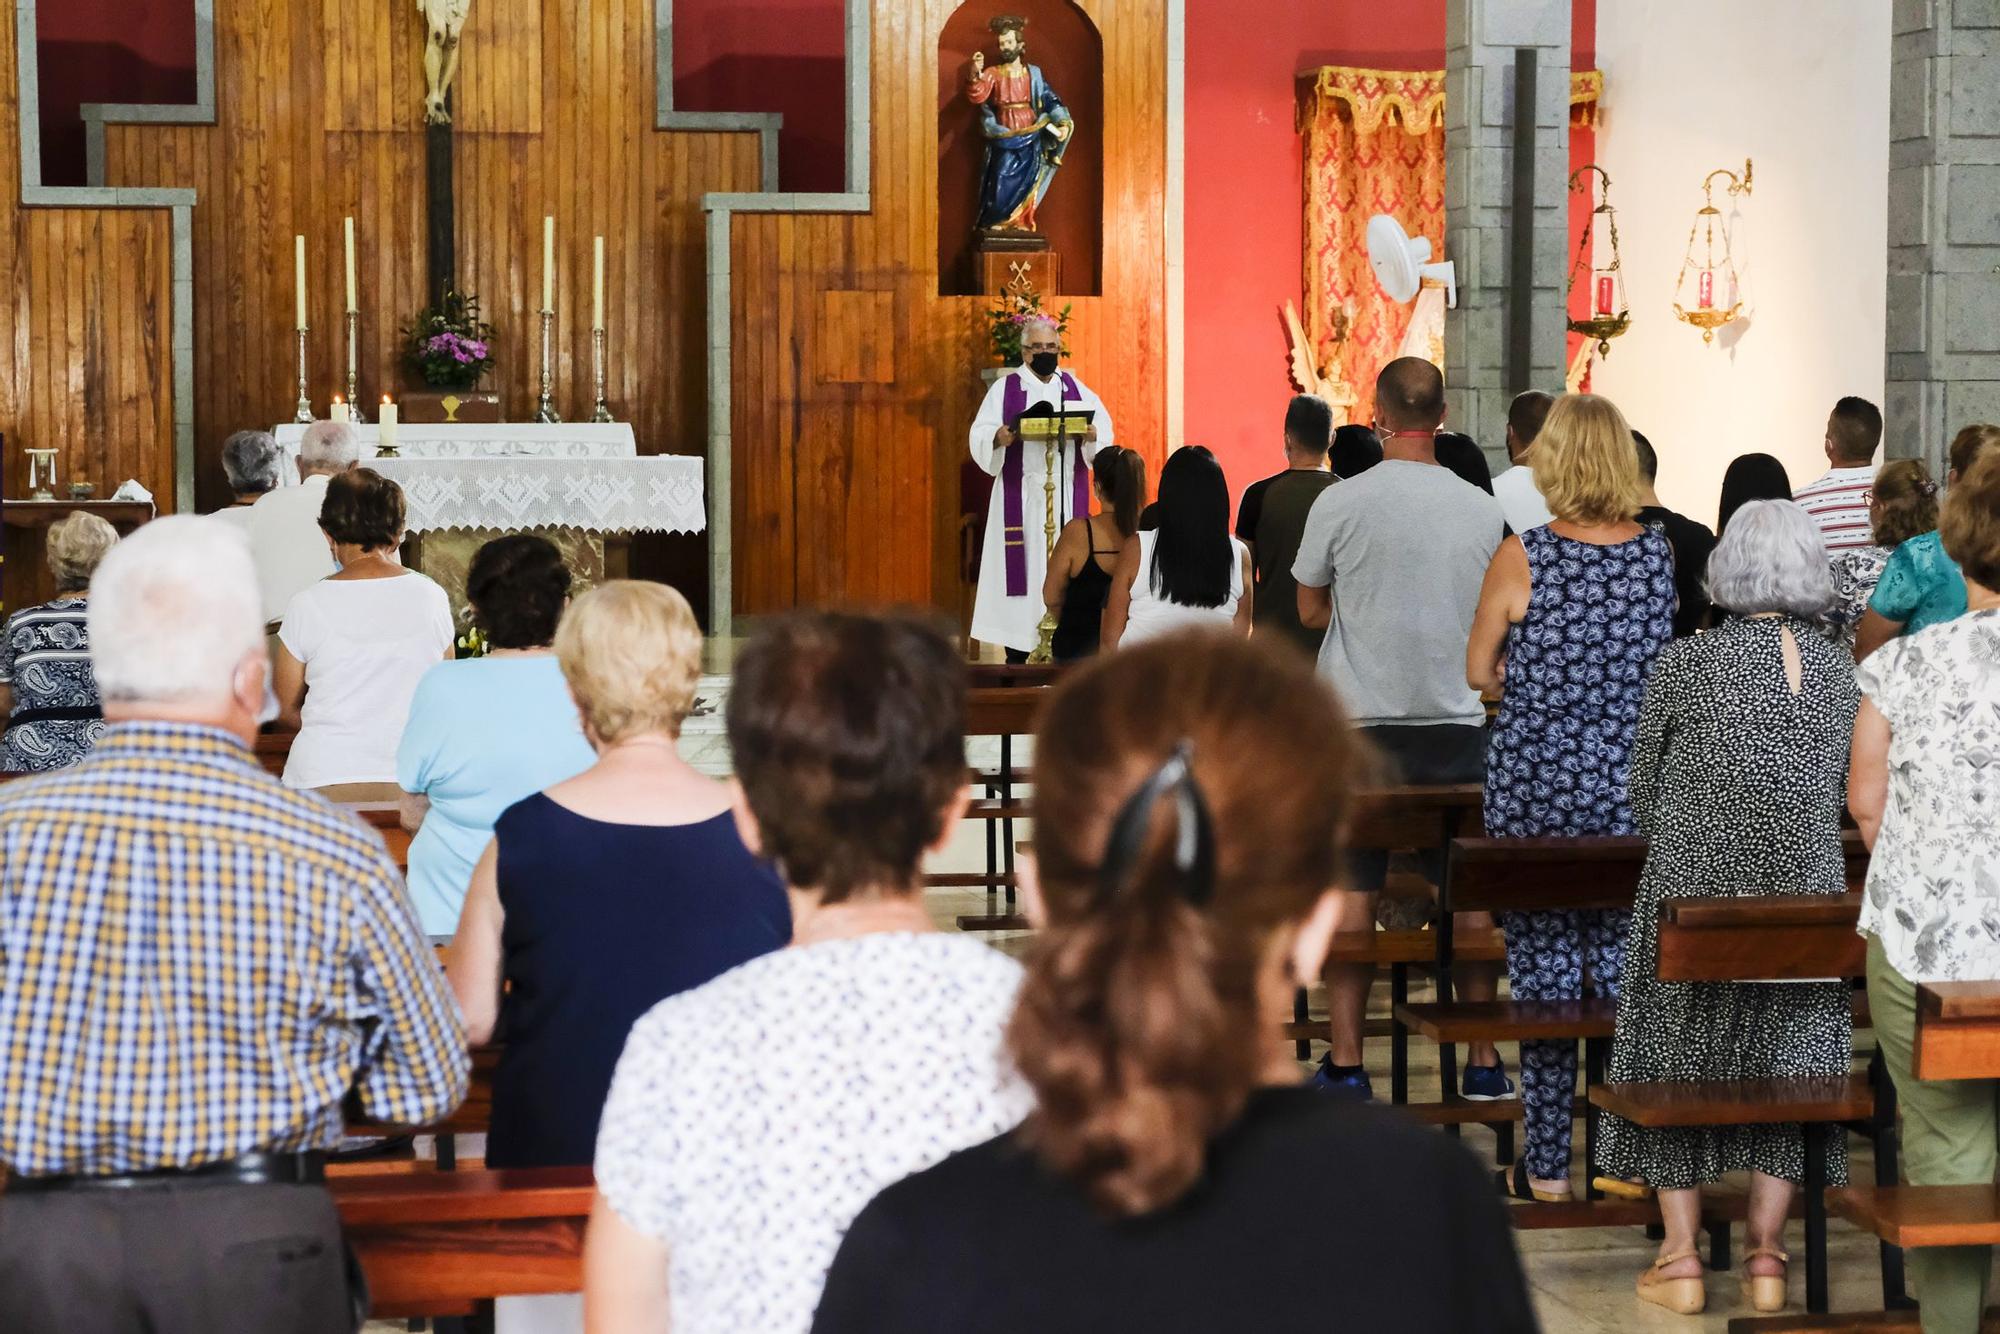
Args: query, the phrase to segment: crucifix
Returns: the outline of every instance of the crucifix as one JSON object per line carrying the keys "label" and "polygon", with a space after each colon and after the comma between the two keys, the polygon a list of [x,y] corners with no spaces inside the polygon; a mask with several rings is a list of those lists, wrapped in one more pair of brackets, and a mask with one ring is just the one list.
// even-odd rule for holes
{"label": "crucifix", "polygon": [[426,24],[425,91],[428,276],[431,295],[438,300],[455,286],[454,204],[450,97],[459,62],[461,38],[471,0],[415,0],[417,11]]}

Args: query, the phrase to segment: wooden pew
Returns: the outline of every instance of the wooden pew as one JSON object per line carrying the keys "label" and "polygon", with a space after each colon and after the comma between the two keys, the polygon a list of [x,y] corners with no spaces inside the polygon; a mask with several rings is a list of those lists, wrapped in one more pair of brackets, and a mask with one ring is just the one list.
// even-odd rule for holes
{"label": "wooden pew", "polygon": [[506,1296],[580,1292],[583,1235],[595,1192],[590,1169],[579,1167],[460,1172],[405,1172],[331,1177],[328,1183],[348,1237],[368,1279],[372,1314],[378,1318],[464,1315],[475,1301]]}
{"label": "wooden pew", "polygon": [[[1826,1212],[1826,1160],[1828,1139],[1851,1127],[1872,1138],[1893,1162],[1893,1112],[1886,1121],[1878,1116],[1877,1087],[1869,1078],[1844,1075],[1832,1077],[1686,1082],[1593,1083],[1587,1095],[1594,1106],[1649,1128],[1801,1122],[1806,1126],[1804,1201],[1807,1311],[1822,1314],[1827,1308]],[[1862,896],[1853,892],[1837,895],[1712,896],[1667,899],[1660,904],[1658,978],[1664,982],[1789,982],[1819,979],[1848,980],[1860,975],[1866,959],[1856,930]],[[1900,1259],[1884,1253],[1885,1286],[1891,1299],[1901,1294]]]}
{"label": "wooden pew", "polygon": [[[1828,1192],[1828,1204],[1836,1214],[1877,1235],[1887,1248],[2000,1244],[2000,1187],[1991,1183],[1957,1186],[1896,1185],[1894,1149],[1890,1150],[1875,1187],[1851,1186]],[[1912,1063],[1919,1079],[2000,1079],[2000,981],[1922,984],[1917,989],[1917,1026]],[[1856,1317],[1878,1323],[1849,1326],[1830,1324],[1791,1327],[1757,1326],[1766,1334],[1790,1334],[1790,1329],[1918,1330],[1915,1312],[1892,1311]],[[2000,1328],[2000,1312],[1988,1311],[1985,1328]]]}
{"label": "wooden pew", "polygon": [[1913,1060],[1914,1074],[1920,1079],[2000,1078],[2000,982],[1925,983],[1917,991],[1917,1029]]}
{"label": "wooden pew", "polygon": [[[1048,696],[1047,686],[1059,670],[1048,666],[974,664],[967,699],[967,737],[998,736],[1001,745],[998,770],[976,776],[983,797],[968,812],[968,817],[985,821],[985,873],[974,881],[987,889],[986,913],[959,915],[957,925],[961,931],[1026,929],[1027,924],[1016,908],[1015,821],[1031,817],[1027,802],[1017,798],[1016,790],[1024,781],[1014,763],[1014,739],[1033,734]],[[931,886],[964,885],[969,877],[959,875],[926,877]]]}

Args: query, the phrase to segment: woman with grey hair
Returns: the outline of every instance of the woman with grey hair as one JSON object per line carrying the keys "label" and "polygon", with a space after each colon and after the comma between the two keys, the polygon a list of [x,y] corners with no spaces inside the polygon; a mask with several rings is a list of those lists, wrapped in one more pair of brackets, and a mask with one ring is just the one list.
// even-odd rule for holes
{"label": "woman with grey hair", "polygon": [[[1791,501],[1751,501],[1737,511],[1708,563],[1707,590],[1727,621],[1711,633],[1675,642],[1660,655],[1646,691],[1629,776],[1630,800],[1650,848],[1628,935],[1610,1080],[1677,1082],[1845,1075],[1853,1049],[1849,997],[1844,983],[1670,983],[1657,980],[1659,903],[1665,898],[1701,895],[1839,894],[1846,889],[1840,832],[1849,739],[1859,700],[1850,655],[1814,628],[1835,595],[1824,547],[1812,518]],[[1752,1172],[1743,1287],[1757,1311],[1783,1308],[1788,1260],[1780,1245],[1793,1190],[1804,1174],[1804,1131],[1799,1124],[1644,1128],[1605,1113],[1600,1129],[1600,1184],[1617,1193],[1657,1189],[1666,1233],[1657,1261],[1639,1280],[1640,1299],[1689,1315],[1704,1309],[1703,1266],[1696,1252],[1700,1186],[1731,1170]],[[1837,1134],[1828,1147],[1829,1180],[1845,1180],[1845,1144]]]}
{"label": "woman with grey hair", "polygon": [[118,540],[114,527],[96,515],[78,511],[50,526],[45,552],[58,586],[55,599],[15,612],[0,629],[0,715],[6,718],[4,735],[0,735],[0,773],[39,772],[69,766],[91,751],[103,726],[100,699],[90,660],[86,617],[88,586],[97,565]]}
{"label": "woman with grey hair", "polygon": [[221,453],[221,460],[233,499],[229,507],[219,512],[222,516],[237,519],[242,517],[230,511],[246,509],[279,485],[282,454],[275,437],[268,431],[251,429],[235,432],[225,440]]}

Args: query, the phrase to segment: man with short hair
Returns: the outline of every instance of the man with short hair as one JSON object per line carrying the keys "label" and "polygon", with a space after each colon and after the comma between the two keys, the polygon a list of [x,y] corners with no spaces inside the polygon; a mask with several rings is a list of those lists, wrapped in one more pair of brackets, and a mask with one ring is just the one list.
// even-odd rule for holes
{"label": "man with short hair", "polygon": [[336,567],[318,521],[329,478],[359,464],[361,453],[359,439],[347,423],[316,420],[304,430],[297,463],[301,485],[277,487],[251,505],[246,526],[259,587],[264,622],[269,626],[281,620],[292,597],[311,584],[335,572]]}
{"label": "man with short hair", "polygon": [[412,1126],[436,1122],[464,1100],[470,1067],[455,1006],[379,837],[316,797],[286,790],[251,753],[268,671],[254,575],[242,537],[210,518],[160,518],[117,545],[97,569],[89,609],[90,651],[108,725],[93,753],[69,769],[0,787],[0,1162],[10,1174],[0,1194],[0,1330],[248,1329],[350,1334],[359,1320],[336,1211],[323,1186],[325,1151],[338,1144],[350,1086],[376,1120]]}
{"label": "man with short hair", "polygon": [[1254,584],[1253,624],[1258,632],[1280,634],[1316,656],[1325,632],[1303,626],[1298,619],[1296,586],[1290,574],[1308,514],[1318,495],[1336,480],[1328,467],[1332,434],[1332,411],[1323,399],[1304,394],[1294,397],[1287,409],[1284,427],[1285,471],[1251,484],[1243,493],[1235,534],[1252,549]]}
{"label": "man with short hair", "polygon": [[1512,466],[1493,481],[1493,495],[1500,503],[1507,525],[1517,535],[1550,523],[1553,517],[1543,499],[1527,457],[1555,401],[1552,395],[1536,390],[1529,390],[1517,395],[1511,402],[1507,419],[1506,448]]}
{"label": "man with short hair", "polygon": [[1700,629],[1711,607],[1705,585],[1706,564],[1718,541],[1714,533],[1701,523],[1664,507],[1656,491],[1658,456],[1651,443],[1640,431],[1632,430],[1643,486],[1643,504],[1636,517],[1638,522],[1659,529],[1667,539],[1674,555],[1678,604],[1672,627],[1675,638],[1689,637]]}
{"label": "man with short hair", "polygon": [[[992,489],[970,633],[973,639],[1005,648],[1009,661],[1023,662],[1038,643],[1038,627],[1046,610],[1042,595],[1050,540],[1070,519],[1090,513],[1091,485],[1088,460],[1116,442],[1111,419],[1100,399],[1071,372],[1061,367],[1061,333],[1055,321],[1039,316],[1022,327],[1023,365],[1003,372],[990,388],[968,435],[972,463],[998,481]],[[1055,515],[1050,527],[1046,483],[1050,475],[1050,448],[1045,440],[1023,440],[1019,430],[1022,416],[1054,415],[1059,411],[1093,413],[1091,423],[1054,448]]]}
{"label": "man with short hair", "polygon": [[[1360,476],[1323,490],[1310,511],[1293,569],[1300,622],[1325,630],[1318,663],[1356,725],[1398,769],[1396,780],[1415,785],[1478,783],[1485,776],[1485,705],[1464,679],[1464,652],[1487,569],[1503,537],[1504,519],[1498,502],[1437,463],[1434,439],[1445,415],[1444,382],[1436,367],[1421,358],[1397,358],[1382,369],[1376,387],[1375,425],[1384,459]],[[1315,1082],[1365,1099],[1372,1094],[1362,1060],[1362,1024],[1374,966],[1342,964],[1327,968],[1332,1044]],[[1340,930],[1371,930],[1388,866],[1385,852],[1360,852],[1352,858],[1352,884],[1340,895]],[[1512,1097],[1514,1090],[1491,1043],[1470,1045],[1461,1094],[1476,1101]],[[1462,967],[1461,992],[1467,1000],[1492,999],[1498,983],[1492,964]],[[1491,928],[1487,914],[1460,914],[1460,928]],[[1427,858],[1433,884],[1442,879],[1442,850]]]}
{"label": "man with short hair", "polygon": [[1872,525],[1868,502],[1876,470],[1872,460],[1881,440],[1884,422],[1879,408],[1865,399],[1848,395],[1838,400],[1828,418],[1823,445],[1831,467],[1821,478],[1799,489],[1792,498],[1814,519],[1830,556],[1872,544]]}

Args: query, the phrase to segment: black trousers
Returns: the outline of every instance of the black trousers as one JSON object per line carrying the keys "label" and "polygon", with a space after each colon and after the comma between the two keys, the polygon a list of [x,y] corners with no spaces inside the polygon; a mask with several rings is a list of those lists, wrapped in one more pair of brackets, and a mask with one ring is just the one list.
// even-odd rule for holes
{"label": "black trousers", "polygon": [[[1483,727],[1463,724],[1412,725],[1384,724],[1358,728],[1360,735],[1373,745],[1387,763],[1390,771],[1384,781],[1416,786],[1480,783],[1485,777],[1487,734]],[[1351,889],[1378,893],[1385,883],[1389,857],[1387,850],[1356,850],[1349,855]],[[1419,855],[1425,873],[1434,885],[1442,883],[1445,855],[1442,849],[1430,849]]]}
{"label": "black trousers", "polygon": [[365,1310],[364,1286],[344,1244],[336,1208],[325,1188],[314,1185],[249,1185],[173,1182],[121,1190],[65,1191],[0,1195],[0,1329],[10,1334],[185,1334],[355,1334]]}

